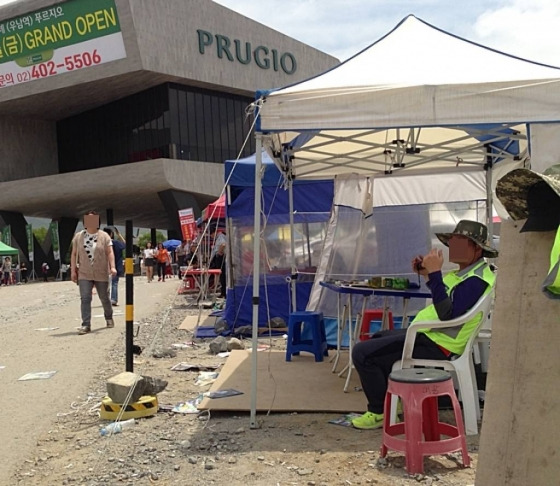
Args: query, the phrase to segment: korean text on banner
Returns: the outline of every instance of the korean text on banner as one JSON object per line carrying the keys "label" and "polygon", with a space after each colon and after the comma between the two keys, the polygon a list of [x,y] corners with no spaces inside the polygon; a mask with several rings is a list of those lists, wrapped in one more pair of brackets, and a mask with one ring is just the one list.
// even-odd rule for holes
{"label": "korean text on banner", "polygon": [[26,228],[26,232],[28,245],[28,249],[29,261],[32,262],[34,261],[34,243],[33,238],[32,225],[27,223]]}
{"label": "korean text on banner", "polygon": [[2,242],[7,245],[11,247],[11,227],[12,226],[8,225],[2,229]]}
{"label": "korean text on banner", "polygon": [[186,208],[188,209],[178,210],[179,217],[183,238],[183,239],[191,241],[195,238],[196,234],[196,224],[194,216],[193,208]]}
{"label": "korean text on banner", "polygon": [[115,0],[75,0],[64,2],[9,19],[0,21],[0,88],[7,88],[20,84],[91,67],[127,57],[126,53]]}
{"label": "korean text on banner", "polygon": [[50,223],[50,227],[51,239],[53,251],[54,259],[60,261],[59,237],[58,230],[58,222],[54,221]]}

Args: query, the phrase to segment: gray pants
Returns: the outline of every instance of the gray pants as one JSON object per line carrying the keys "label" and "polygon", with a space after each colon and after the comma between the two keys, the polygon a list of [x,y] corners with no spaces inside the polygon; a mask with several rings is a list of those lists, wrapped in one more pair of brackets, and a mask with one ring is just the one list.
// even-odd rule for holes
{"label": "gray pants", "polygon": [[113,311],[108,292],[108,280],[104,281],[100,281],[78,280],[81,302],[81,309],[82,327],[91,327],[91,307],[93,286],[95,286],[98,295],[103,306],[105,320],[112,319]]}

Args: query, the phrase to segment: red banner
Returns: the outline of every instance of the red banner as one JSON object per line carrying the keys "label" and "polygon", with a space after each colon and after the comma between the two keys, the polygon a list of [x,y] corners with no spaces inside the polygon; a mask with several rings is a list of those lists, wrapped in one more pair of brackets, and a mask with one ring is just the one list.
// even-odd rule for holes
{"label": "red banner", "polygon": [[184,239],[190,241],[194,240],[196,236],[196,231],[197,231],[195,218],[194,217],[194,213],[192,208],[188,208],[178,211],[179,217],[183,238]]}

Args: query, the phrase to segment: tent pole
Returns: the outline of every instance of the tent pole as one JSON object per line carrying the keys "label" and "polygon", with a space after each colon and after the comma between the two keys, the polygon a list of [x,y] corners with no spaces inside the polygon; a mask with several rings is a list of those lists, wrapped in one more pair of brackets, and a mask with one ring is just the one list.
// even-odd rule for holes
{"label": "tent pole", "polygon": [[[486,184],[487,204],[486,211],[487,219],[486,223],[488,232],[488,236],[489,244],[493,247],[493,191],[492,187],[493,173],[493,166],[490,154],[488,157],[487,155],[486,174]],[[489,151],[492,149],[488,148],[486,149]]]}
{"label": "tent pole", "polygon": [[295,247],[294,222],[293,186],[293,180],[291,174],[288,179],[289,203],[289,212],[290,234],[291,262],[291,272],[290,285],[291,289],[292,311],[297,311],[296,292],[297,268],[296,264]]}
{"label": "tent pole", "polygon": [[257,361],[258,355],[257,348],[258,340],[259,296],[260,274],[260,243],[261,221],[261,201],[262,183],[261,178],[262,156],[262,133],[256,131],[256,142],[255,187],[254,214],[253,270],[253,297],[252,304],[253,308],[252,329],[251,379],[250,422],[250,428],[258,428],[256,417],[257,385]]}

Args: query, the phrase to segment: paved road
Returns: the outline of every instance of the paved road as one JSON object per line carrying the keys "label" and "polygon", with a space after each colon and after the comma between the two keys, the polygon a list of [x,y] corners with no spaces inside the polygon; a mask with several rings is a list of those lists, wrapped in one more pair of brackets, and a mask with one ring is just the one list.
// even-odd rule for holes
{"label": "paved road", "polygon": [[[0,417],[0,485],[7,485],[14,470],[29,453],[38,436],[47,431],[56,418],[57,412],[68,412],[72,402],[86,396],[88,384],[103,362],[108,350],[120,339],[123,343],[123,357],[125,320],[124,313],[125,279],[121,279],[119,294],[122,300],[121,305],[115,308],[115,329],[106,329],[100,300],[94,296],[92,312],[92,333],[78,337],[76,327],[80,326],[80,304],[77,286],[71,282],[32,283],[0,288],[0,387],[2,398]],[[178,279],[170,279],[164,283],[154,281],[148,285],[144,277],[136,277],[134,283],[135,306],[133,319],[138,320],[154,314],[170,301],[166,297],[176,294]],[[43,380],[17,381],[25,373],[57,370],[52,378]],[[57,330],[43,331],[37,329],[57,326]]]}

